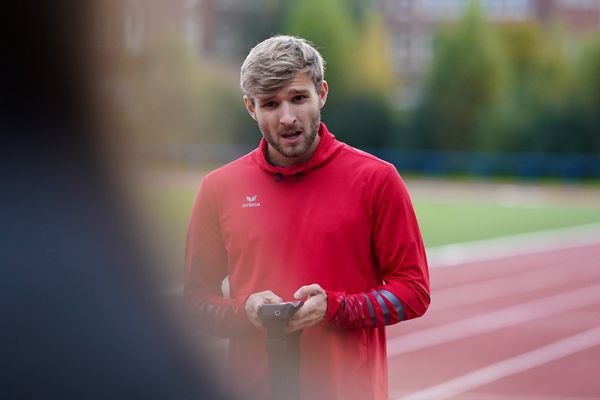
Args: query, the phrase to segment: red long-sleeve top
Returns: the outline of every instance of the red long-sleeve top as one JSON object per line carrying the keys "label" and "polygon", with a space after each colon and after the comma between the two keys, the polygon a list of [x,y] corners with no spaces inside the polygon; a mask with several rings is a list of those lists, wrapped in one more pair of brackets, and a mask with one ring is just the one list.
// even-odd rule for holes
{"label": "red long-sleeve top", "polygon": [[[190,220],[186,251],[185,300],[198,324],[214,334],[230,338],[230,379],[245,398],[269,399],[264,331],[253,326],[245,316],[244,303],[250,294],[269,289],[288,301],[302,285],[317,283],[326,290],[328,301],[326,316],[322,323],[304,330],[301,341],[300,389],[302,399],[387,399],[387,370],[385,326],[423,315],[429,304],[429,282],[426,257],[415,214],[405,185],[393,165],[340,142],[321,124],[319,132],[321,139],[315,152],[307,162],[284,168],[271,165],[266,159],[266,143],[264,139],[255,151],[207,175],[201,183]],[[229,276],[230,298],[223,298],[221,284],[225,276]]]}

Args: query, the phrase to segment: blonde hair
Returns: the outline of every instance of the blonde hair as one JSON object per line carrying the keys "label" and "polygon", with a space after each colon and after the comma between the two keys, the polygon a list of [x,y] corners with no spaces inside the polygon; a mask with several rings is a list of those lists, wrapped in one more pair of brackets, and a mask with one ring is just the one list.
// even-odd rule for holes
{"label": "blonde hair", "polygon": [[299,37],[278,35],[265,40],[257,45],[250,51],[241,68],[240,86],[244,94],[254,103],[254,96],[263,96],[268,95],[283,87],[300,73],[308,73],[314,84],[318,94],[324,79],[325,62],[320,54],[309,41]]}

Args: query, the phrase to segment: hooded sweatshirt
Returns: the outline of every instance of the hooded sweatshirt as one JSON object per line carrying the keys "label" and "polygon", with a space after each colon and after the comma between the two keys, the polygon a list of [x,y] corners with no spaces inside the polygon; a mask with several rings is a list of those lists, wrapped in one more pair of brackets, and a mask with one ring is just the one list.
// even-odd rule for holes
{"label": "hooded sweatshirt", "polygon": [[[301,339],[300,368],[300,399],[387,400],[387,368],[385,326],[423,315],[429,304],[429,280],[425,251],[415,215],[406,187],[393,165],[338,141],[322,123],[319,130],[320,141],[309,161],[287,167],[273,166],[266,158],[267,142],[263,139],[256,150],[210,173],[202,180],[192,212],[188,231],[184,296],[188,307],[200,327],[219,336],[230,338],[228,379],[246,399],[270,399],[265,331],[252,325],[245,314],[244,304],[249,295],[269,289],[286,300],[294,300],[292,296],[300,286],[316,283],[326,290],[327,310],[324,320],[318,325],[304,329]],[[229,276],[230,296],[225,299],[221,291],[222,280]]]}

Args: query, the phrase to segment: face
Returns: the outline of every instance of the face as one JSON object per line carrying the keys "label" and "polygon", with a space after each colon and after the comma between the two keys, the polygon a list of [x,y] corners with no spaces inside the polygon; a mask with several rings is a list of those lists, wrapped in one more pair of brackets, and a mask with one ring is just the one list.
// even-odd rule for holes
{"label": "face", "polygon": [[318,94],[312,80],[307,73],[298,75],[285,86],[267,96],[255,98],[254,105],[246,95],[244,101],[249,113],[257,122],[264,138],[268,144],[267,156],[270,162],[276,165],[287,166],[306,161],[310,158],[317,146],[319,141],[318,131],[320,122],[320,110],[324,106],[328,90],[327,83],[323,82]]}

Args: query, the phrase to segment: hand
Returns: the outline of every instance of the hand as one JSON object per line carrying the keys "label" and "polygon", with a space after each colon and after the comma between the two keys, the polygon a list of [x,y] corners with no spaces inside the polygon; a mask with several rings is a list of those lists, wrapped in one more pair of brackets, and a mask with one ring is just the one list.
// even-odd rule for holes
{"label": "hand", "polygon": [[303,306],[296,312],[290,321],[286,330],[289,333],[320,323],[324,319],[327,309],[327,296],[325,291],[317,284],[303,286],[296,291],[294,298],[298,300],[305,298]]}
{"label": "hand", "polygon": [[260,305],[267,304],[277,304],[283,302],[283,299],[275,294],[271,291],[262,291],[264,292],[254,293],[248,297],[245,303],[245,311],[248,318],[250,322],[254,325],[258,327],[262,327],[261,321],[258,316],[258,309]]}

